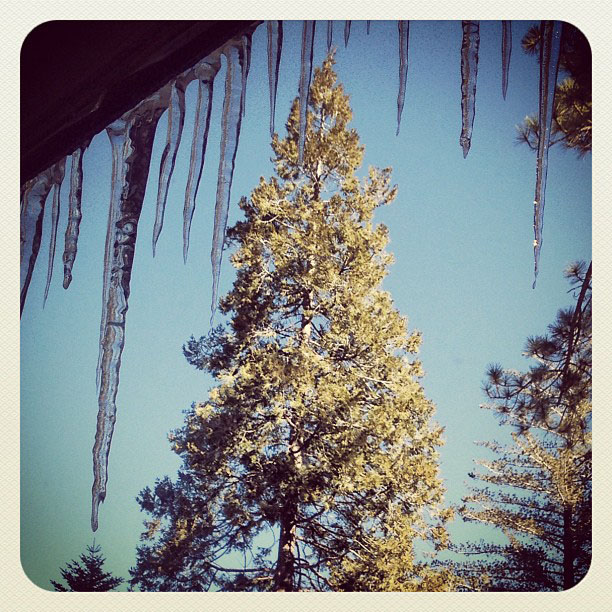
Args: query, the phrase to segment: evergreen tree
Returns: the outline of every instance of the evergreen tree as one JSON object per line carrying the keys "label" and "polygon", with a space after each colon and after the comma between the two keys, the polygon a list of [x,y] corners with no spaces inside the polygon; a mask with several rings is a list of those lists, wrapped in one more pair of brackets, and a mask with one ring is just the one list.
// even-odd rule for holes
{"label": "evergreen tree", "polygon": [[80,563],[73,560],[67,564],[65,569],[60,569],[62,577],[67,584],[68,588],[52,579],[51,582],[56,591],[65,592],[104,592],[113,590],[125,580],[119,577],[115,577],[109,572],[104,572],[102,567],[106,559],[101,555],[101,546],[96,546],[95,543],[91,546],[87,546],[87,554],[80,554]]}
{"label": "evergreen tree", "polygon": [[526,373],[503,370],[497,365],[490,367],[485,391],[493,403],[483,406],[497,412],[502,424],[513,426],[513,445],[507,446],[489,442],[481,444],[498,455],[494,461],[477,461],[486,471],[470,474],[471,478],[494,486],[473,489],[461,511],[465,520],[490,524],[501,529],[509,539],[508,545],[477,543],[463,547],[463,552],[482,557],[479,561],[466,563],[458,572],[468,577],[488,576],[488,590],[557,591],[573,587],[588,571],[591,553],[591,267],[585,273],[583,265],[573,265],[567,273],[577,293],[576,307],[559,311],[556,322],[549,327],[549,334],[528,339],[526,355],[538,362]]}
{"label": "evergreen tree", "polygon": [[447,590],[451,588],[448,570],[435,571],[416,559],[413,543],[420,538],[437,548],[446,546],[445,522],[450,514],[439,507],[443,497],[436,447],[441,444],[441,428],[429,424],[435,409],[420,386],[421,366],[412,356],[420,344],[419,333],[407,333],[407,321],[394,308],[390,295],[379,288],[393,257],[386,252],[387,228],[373,225],[373,210],[395,198],[396,189],[390,187],[390,169],[372,170],[363,182],[354,176],[364,154],[355,131],[346,127],[352,116],[347,95],[336,81],[331,55],[315,73],[310,93],[304,161],[298,166],[299,102],[294,100],[283,140],[275,135],[272,143],[276,176],[259,184],[240,204],[245,218],[228,231],[228,242],[238,247],[231,259],[238,273],[232,290],[221,301],[219,309],[231,319],[204,338],[189,340],[183,350],[190,364],[212,373],[218,382],[205,403],[193,404],[184,426],[171,435],[171,443],[184,462],[175,483],[167,477],[139,493],[140,508],[151,514],[130,583],[144,590]]}
{"label": "evergreen tree", "polygon": [[[569,23],[563,23],[559,64],[560,70],[567,76],[556,86],[554,105],[551,144],[562,143],[566,148],[575,150],[580,156],[590,152],[592,147],[592,86],[591,53],[588,41],[580,31]],[[518,141],[526,144],[533,150],[538,150],[539,124],[538,115],[528,115],[518,129]],[[539,55],[541,43],[541,32],[539,27],[531,27],[521,41],[523,50],[530,55]]]}

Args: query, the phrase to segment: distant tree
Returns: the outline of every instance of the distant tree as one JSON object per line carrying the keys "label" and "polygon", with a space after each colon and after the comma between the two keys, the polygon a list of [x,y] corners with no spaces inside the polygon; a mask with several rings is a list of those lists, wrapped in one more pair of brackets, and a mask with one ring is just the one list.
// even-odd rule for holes
{"label": "distant tree", "polygon": [[579,264],[569,268],[567,274],[576,292],[576,307],[560,311],[548,334],[528,339],[525,355],[538,362],[525,373],[502,369],[496,365],[490,367],[485,390],[492,402],[483,407],[496,411],[502,424],[512,426],[514,445],[504,446],[494,442],[480,443],[498,456],[492,461],[476,461],[486,470],[469,474],[472,479],[492,485],[473,489],[460,510],[464,520],[489,524],[502,530],[508,538],[509,544],[473,543],[458,549],[478,560],[466,562],[457,572],[474,580],[487,575],[481,587],[489,590],[520,591],[556,591],[570,588],[585,576],[590,563],[591,552],[591,269]]}
{"label": "distant tree", "polygon": [[183,349],[190,364],[213,373],[219,383],[205,403],[195,404],[187,413],[185,426],[170,437],[184,463],[174,483],[167,477],[139,493],[140,508],[152,515],[142,539],[149,542],[139,548],[130,584],[144,590],[221,590],[274,591],[323,590],[448,590],[452,587],[448,570],[437,571],[417,559],[413,544],[420,539],[439,549],[446,545],[444,522],[450,515],[439,507],[443,496],[436,447],[441,444],[441,429],[429,423],[435,409],[417,379],[422,375],[420,363],[412,357],[420,343],[419,333],[408,333],[406,319],[395,310],[390,295],[379,287],[392,259],[385,251],[387,228],[373,225],[373,210],[395,198],[396,189],[390,187],[390,170],[370,170],[369,178],[359,181],[354,174],[364,155],[355,131],[346,127],[352,116],[347,96],[336,80],[331,56],[315,72],[311,89],[303,165],[298,164],[299,101],[293,102],[285,139],[272,139],[277,178],[263,180],[240,205],[245,217],[228,232],[229,241],[238,247],[231,259],[238,272],[233,288],[221,301],[220,309],[232,319],[205,338],[191,339]]}
{"label": "distant tree", "polygon": [[100,592],[111,591],[124,582],[124,578],[114,577],[111,573],[103,571],[102,567],[106,559],[101,554],[101,546],[96,546],[95,543],[91,546],[87,546],[87,554],[80,554],[80,562],[73,560],[67,564],[65,569],[60,569],[61,574],[68,586],[67,588],[63,585],[51,579],[51,581],[56,591],[67,592]]}
{"label": "distant tree", "polygon": [[[569,23],[563,23],[560,56],[560,69],[566,76],[556,87],[555,95],[551,144],[561,143],[567,148],[575,151],[580,155],[584,155],[592,149],[592,86],[591,53],[588,41],[580,31]],[[534,150],[538,149],[539,124],[537,115],[529,115],[517,129],[519,142],[525,143]],[[541,38],[540,27],[531,27],[522,39],[522,46],[525,52],[539,57]]]}

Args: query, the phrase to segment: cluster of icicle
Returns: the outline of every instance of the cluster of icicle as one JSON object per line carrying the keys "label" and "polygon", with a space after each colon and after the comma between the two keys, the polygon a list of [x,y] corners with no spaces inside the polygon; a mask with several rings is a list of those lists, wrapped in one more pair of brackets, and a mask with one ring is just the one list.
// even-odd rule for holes
{"label": "cluster of icicle", "polygon": [[[195,79],[198,83],[198,96],[183,214],[183,256],[187,260],[191,223],[204,164],[211,113],[214,80],[221,66],[221,55],[225,55],[227,65],[222,120],[221,150],[218,175],[211,256],[213,277],[211,322],[216,308],[220,269],[241,120],[245,112],[245,94],[251,54],[252,30],[231,40],[112,123],[106,129],[112,147],[112,182],[103,271],[103,304],[100,329],[100,348],[97,369],[98,409],[97,428],[93,450],[92,529],[98,528],[98,509],[106,494],[108,459],[115,420],[121,356],[125,341],[125,326],[135,245],[156,128],[162,114],[168,110],[167,135],[160,166],[156,212],[152,243],[153,255],[162,229],[168,192],[185,121],[185,89]],[[21,308],[22,312],[41,241],[45,201],[53,188],[52,225],[47,279],[44,297],[46,302],[52,276],[60,202],[60,191],[67,159],[63,159],[22,186],[21,195]],[[534,220],[536,276],[540,248],[548,149],[560,43],[560,23],[546,21],[542,23],[543,37],[540,66],[540,124],[542,128],[538,153]],[[460,143],[465,158],[470,148],[475,106],[479,37],[479,21],[462,21],[463,35],[461,50],[461,91],[462,125]],[[65,237],[63,287],[68,288],[77,251],[80,220],[83,173],[82,159],[88,140],[71,155],[71,167],[68,221]],[[298,160],[302,162],[306,130],[306,113],[312,70],[316,21],[303,21],[299,88],[300,114]],[[283,21],[267,21],[270,115],[270,134],[274,134],[274,119],[283,34]],[[409,21],[399,21],[399,90],[397,102],[397,134],[399,132],[406,91],[408,64]],[[505,20],[502,24],[502,94],[506,96],[511,49],[511,23]],[[333,41],[333,21],[327,21],[327,47],[331,48]],[[350,41],[351,21],[345,21],[344,46]]]}

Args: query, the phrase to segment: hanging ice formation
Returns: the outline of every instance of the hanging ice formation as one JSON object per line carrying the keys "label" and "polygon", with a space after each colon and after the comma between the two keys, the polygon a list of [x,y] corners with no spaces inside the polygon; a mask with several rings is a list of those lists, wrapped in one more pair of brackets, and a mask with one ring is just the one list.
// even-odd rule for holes
{"label": "hanging ice formation", "polygon": [[130,289],[130,283],[138,225],[145,193],[154,136],[159,118],[169,105],[170,87],[166,86],[109,126],[106,130],[111,141],[113,156],[111,195],[104,261],[102,328],[102,336],[100,348],[100,381],[99,386],[97,428],[93,451],[93,464],[94,480],[92,490],[92,507],[91,524],[93,532],[97,530],[99,503],[105,500],[106,492],[108,459],[116,415],[116,397],[118,389],[120,363],[125,340],[125,325]]}
{"label": "hanging ice formation", "polygon": [[55,253],[60,206],[61,185],[64,177],[65,171],[66,158],[63,159],[54,166],[53,181],[53,193],[52,216],[52,223],[50,240],[48,268],[46,284],[44,293],[43,308],[47,299],[53,271],[53,266]]}
{"label": "hanging ice formation", "polygon": [[539,123],[540,129],[538,143],[536,170],[536,181],[534,203],[534,275],[533,288],[535,288],[537,278],[540,253],[542,242],[542,234],[549,147],[554,109],[554,98],[558,71],[562,29],[562,22],[546,20],[541,22],[540,69],[539,100]]}
{"label": "hanging ice formation", "polygon": [[211,312],[211,324],[215,313],[224,240],[228,216],[231,187],[240,132],[244,94],[245,90],[247,72],[243,69],[247,59],[244,53],[244,47],[230,46],[224,51],[227,61],[227,65],[222,122],[221,144],[216,199],[211,257],[213,282]]}
{"label": "hanging ice formation", "polygon": [[511,21],[503,20],[502,23],[502,41],[501,45],[502,63],[502,93],[504,100],[506,99],[509,69],[512,45],[512,40]]}
{"label": "hanging ice formation", "polygon": [[477,78],[478,58],[479,42],[480,38],[479,33],[479,21],[468,21],[464,20],[462,23],[463,32],[461,52],[461,89],[462,129],[460,139],[460,145],[463,150],[463,156],[466,157],[470,149],[473,124],[475,112],[475,102]]}
{"label": "hanging ice formation", "polygon": [[308,20],[303,22],[300,78],[299,85],[299,129],[298,152],[298,165],[303,164],[303,157],[305,138],[308,101],[312,68],[314,36],[315,30],[315,21]]}
{"label": "hanging ice formation", "polygon": [[267,46],[268,68],[270,107],[270,136],[273,137],[278,79],[280,62],[282,50],[283,30],[283,26],[282,21],[267,21]]}
{"label": "hanging ice formation", "polygon": [[328,20],[327,25],[327,48],[328,54],[331,49],[331,48],[333,41],[333,20]]}
{"label": "hanging ice formation", "polygon": [[241,66],[242,70],[242,80],[241,103],[241,114],[244,118],[246,110],[246,89],[248,76],[250,68],[252,44],[252,33],[244,33],[242,37],[242,56],[243,58]]}
{"label": "hanging ice formation", "polygon": [[372,21],[368,20],[366,22],[366,32],[368,36],[370,33],[370,26],[371,22]]}
{"label": "hanging ice formation", "polygon": [[64,290],[68,288],[72,279],[72,270],[77,254],[79,230],[82,217],[81,207],[83,176],[83,155],[91,140],[89,138],[85,143],[74,152],[71,157],[71,167],[69,200],[68,221],[65,236],[65,243],[63,257],[64,270],[63,283]]}
{"label": "hanging ice formation", "polygon": [[[92,530],[97,530],[99,504],[105,499],[108,460],[115,419],[120,362],[125,339],[125,323],[128,306],[129,288],[138,222],[143,201],[155,131],[160,115],[168,108],[168,129],[160,166],[155,225],[152,239],[153,255],[163,224],[165,207],[185,119],[185,90],[190,81],[199,79],[199,91],[184,212],[184,255],[186,259],[189,242],[189,229],[203,167],[210,119],[213,83],[220,66],[220,54],[226,55],[227,67],[222,124],[221,152],[218,175],[211,256],[213,272],[212,312],[214,316],[235,161],[245,103],[246,84],[250,62],[252,29],[225,44],[107,127],[113,158],[111,197],[104,259],[103,302],[100,331],[100,350],[97,371],[98,395],[98,422],[93,450],[94,482],[92,489]],[[54,191],[50,267],[53,259],[60,189],[65,163],[63,159],[24,184],[21,191],[20,266],[21,287],[20,306],[22,312],[40,246],[45,203],[53,187]],[[539,117],[541,129],[538,151],[534,208],[534,253],[536,278],[541,240],[548,151],[562,27],[559,22],[542,21],[542,32]],[[462,88],[462,130],[460,142],[465,157],[469,150],[474,117],[479,38],[479,21],[463,21],[463,36],[461,52]],[[64,266],[63,287],[70,286],[79,235],[83,173],[82,156],[88,145],[88,140],[72,154],[68,220],[63,258]],[[303,162],[309,89],[311,78],[315,21],[303,23],[299,91],[300,110],[298,146],[298,164]],[[268,57],[271,135],[274,131],[274,120],[283,31],[282,21],[268,22]],[[406,91],[409,21],[399,21],[399,60],[398,133]],[[511,48],[511,23],[504,20],[502,28],[502,94],[506,96]],[[330,19],[327,25],[327,47],[332,48],[334,23]],[[345,46],[349,40],[351,21],[345,21]],[[51,266],[47,275],[46,297],[52,272]]]}
{"label": "hanging ice formation", "polygon": [[198,94],[189,168],[183,215],[183,252],[184,262],[186,262],[188,254],[191,224],[195,208],[197,194],[203,169],[212,107],[213,87],[214,79],[220,68],[220,58],[218,53],[195,66],[194,74],[198,80]]}
{"label": "hanging ice formation", "polygon": [[177,77],[171,86],[170,101],[168,111],[166,144],[161,156],[155,218],[152,241],[152,253],[155,257],[156,245],[163,227],[164,217],[169,188],[183,131],[185,116],[185,90],[189,81],[193,79],[194,70],[192,69]]}
{"label": "hanging ice formation", "polygon": [[351,20],[345,20],[344,36],[345,48],[348,46],[349,37],[350,37],[351,24]]}
{"label": "hanging ice formation", "polygon": [[55,165],[26,183],[22,188],[20,222],[20,316],[23,311],[28,289],[40,247],[42,235],[42,228],[45,202],[52,187],[55,174]]}
{"label": "hanging ice formation", "polygon": [[397,102],[397,125],[396,136],[399,135],[402,111],[404,104],[407,78],[408,62],[409,28],[409,21],[398,21],[399,41],[399,90]]}

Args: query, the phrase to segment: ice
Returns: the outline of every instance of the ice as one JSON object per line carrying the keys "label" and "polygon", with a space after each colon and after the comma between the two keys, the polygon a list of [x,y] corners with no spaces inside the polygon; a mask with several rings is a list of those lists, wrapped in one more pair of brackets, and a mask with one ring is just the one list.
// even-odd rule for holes
{"label": "ice", "polygon": [[404,104],[406,88],[408,64],[409,27],[409,21],[403,20],[398,21],[399,41],[399,90],[397,102],[398,113],[397,114],[397,126],[396,135],[399,135],[402,111]]}
{"label": "ice", "polygon": [[162,153],[160,167],[155,220],[152,241],[152,252],[155,257],[156,245],[163,227],[164,216],[170,183],[174,168],[178,151],[180,145],[185,118],[185,88],[193,76],[193,69],[178,77],[172,85],[168,113],[166,144]]}
{"label": "ice", "polygon": [[242,84],[243,65],[246,60],[243,47],[235,44],[230,44],[223,49],[227,60],[227,66],[222,121],[222,130],[213,233],[211,256],[213,283],[212,292],[211,315],[211,323],[215,314],[224,241],[229,209],[232,181],[236,155],[239,139],[242,115],[241,114],[243,89]]}
{"label": "ice", "polygon": [[370,33],[370,26],[371,22],[372,21],[368,20],[366,22],[366,32],[368,36]]}
{"label": "ice", "polygon": [[350,35],[351,25],[351,20],[345,20],[344,36],[345,48],[347,47]]}
{"label": "ice", "polygon": [[475,112],[475,102],[477,78],[479,42],[479,21],[463,21],[462,23],[463,32],[461,52],[461,88],[462,128],[460,140],[464,158],[468,155],[471,144],[471,138]]}
{"label": "ice", "polygon": [[243,55],[242,70],[242,82],[241,105],[241,113],[243,117],[245,116],[246,104],[246,90],[248,75],[250,69],[252,42],[252,33],[249,32],[242,35],[242,51]]}
{"label": "ice", "polygon": [[23,187],[21,202],[20,225],[20,317],[23,310],[29,286],[41,243],[45,202],[53,185],[54,166],[41,173],[35,178],[27,182]]}
{"label": "ice", "polygon": [[193,216],[195,210],[196,198],[204,164],[212,104],[214,79],[220,68],[220,58],[218,54],[208,58],[197,66],[195,72],[198,82],[198,95],[196,109],[196,116],[192,141],[191,156],[185,198],[183,217],[183,256],[186,263],[189,247],[190,229]]}
{"label": "ice", "polygon": [[103,301],[99,366],[99,386],[97,428],[93,450],[93,473],[91,526],[93,531],[97,531],[99,504],[105,499],[108,474],[108,459],[116,415],[116,401],[122,352],[125,340],[125,328],[133,260],[139,219],[145,192],[155,131],[160,117],[169,105],[170,87],[166,86],[109,126],[107,132],[111,141],[113,157],[111,196],[104,260]]}
{"label": "ice", "polygon": [[267,43],[269,88],[270,106],[270,136],[273,137],[274,131],[275,111],[280,62],[282,50],[283,30],[283,25],[282,21],[267,21]]}
{"label": "ice", "polygon": [[540,131],[539,135],[536,168],[536,181],[534,203],[534,276],[533,289],[537,280],[540,252],[542,243],[543,217],[544,213],[549,143],[551,134],[554,105],[554,97],[559,64],[559,59],[562,29],[562,22],[546,20],[541,23],[542,41],[540,48],[539,118]]}
{"label": "ice", "polygon": [[72,271],[77,254],[78,240],[82,213],[81,208],[83,177],[83,155],[91,140],[89,138],[83,145],[73,152],[71,159],[71,167],[69,201],[68,220],[65,235],[65,244],[63,256],[64,271],[63,284],[64,289],[68,288],[72,279]]}
{"label": "ice", "polygon": [[508,83],[508,78],[511,55],[512,43],[511,21],[507,20],[502,20],[502,44],[501,48],[502,58],[502,94],[505,101],[506,98]]}
{"label": "ice", "polygon": [[43,309],[46,302],[52,278],[57,235],[57,231],[60,208],[61,185],[64,178],[65,170],[66,158],[64,158],[54,166],[53,177],[53,193],[52,216],[52,223],[50,241],[49,254],[48,269],[43,301]]}
{"label": "ice", "polygon": [[333,20],[328,20],[327,25],[327,50],[329,54],[329,52],[333,43]]}
{"label": "ice", "polygon": [[303,161],[308,103],[312,67],[313,53],[313,47],[315,28],[315,21],[309,20],[305,20],[303,24],[302,39],[301,62],[301,67],[299,87],[300,118],[299,129],[298,152],[298,164],[301,165]]}

